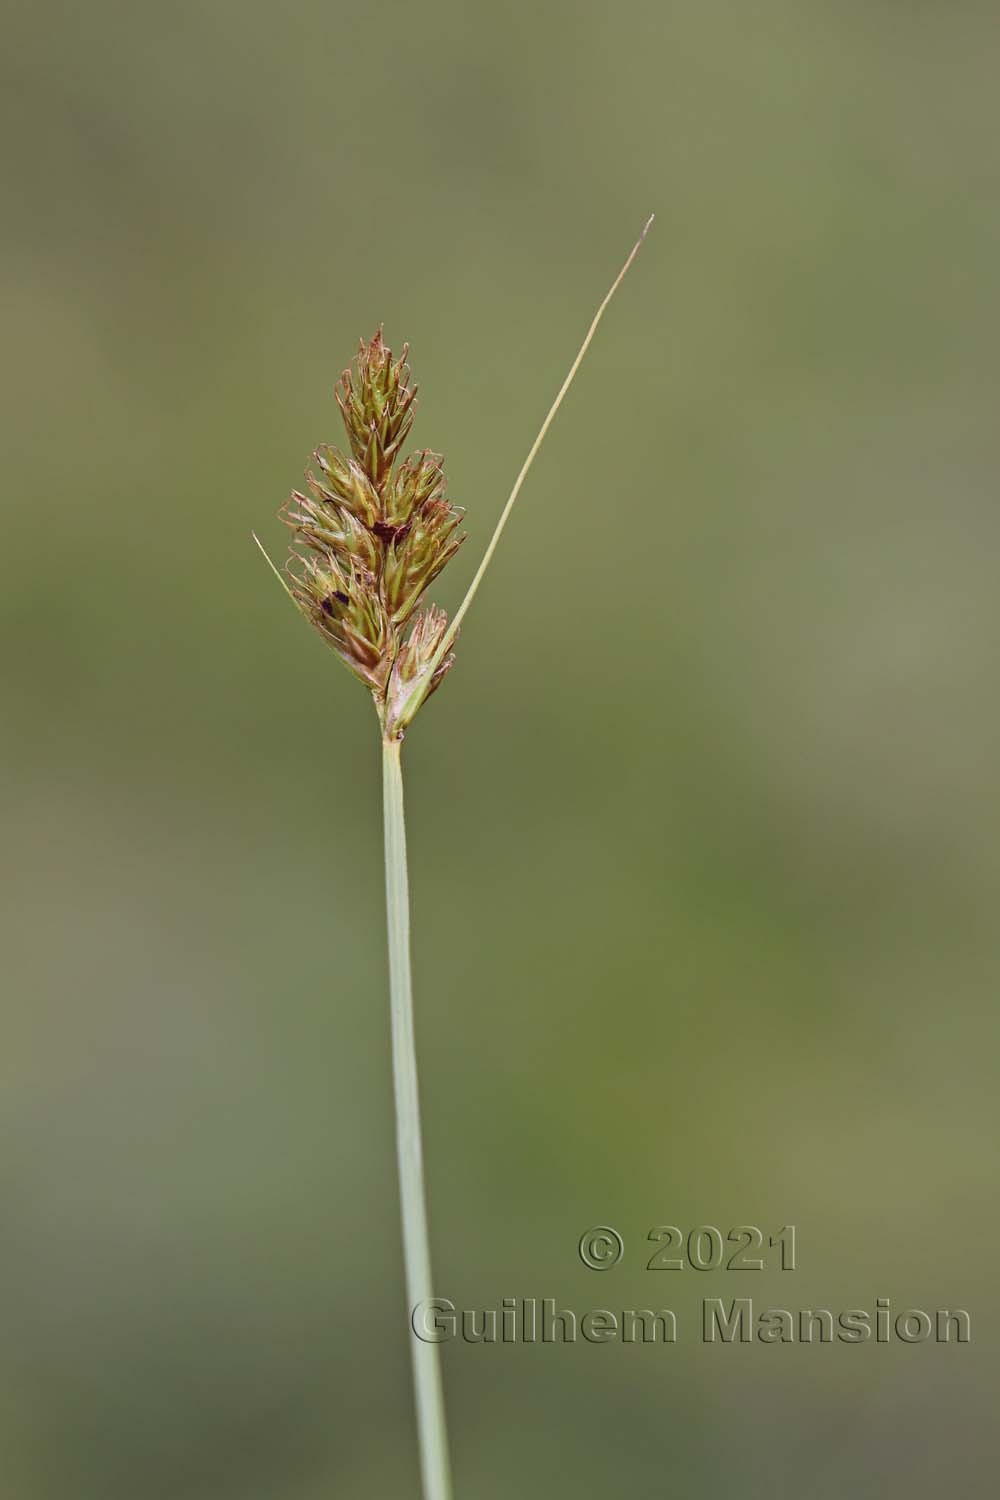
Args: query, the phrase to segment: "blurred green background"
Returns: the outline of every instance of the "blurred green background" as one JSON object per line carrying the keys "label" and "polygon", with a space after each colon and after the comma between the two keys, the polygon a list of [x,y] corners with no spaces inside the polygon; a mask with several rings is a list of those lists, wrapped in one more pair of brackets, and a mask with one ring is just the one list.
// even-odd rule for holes
{"label": "blurred green background", "polygon": [[[551,1295],[570,1308],[673,1306],[683,1327],[676,1347],[444,1348],[458,1497],[982,1495],[993,1442],[998,838],[998,135],[996,6],[898,0],[367,5],[100,2],[8,8],[3,87],[4,548],[3,1341],[0,1413],[3,1492],[14,1500],[377,1500],[418,1495],[395,1191],[385,991],[377,727],[363,692],[288,607],[248,538],[284,547],[275,513],[319,440],[341,440],[331,387],[363,333],[409,343],[423,398],[414,440],[443,451],[471,538],[435,597],[454,606],[593,308],[651,209],[658,221],[543,452],[461,641],[459,665],[407,742],[419,1034],[438,1283],[460,1307]],[[700,1298],[746,1296],[784,1306],[969,1308],[972,1345],[706,1348],[695,1335]],[[795,1274],[646,1272],[652,1225],[798,1225]],[[599,1276],[577,1260],[579,1234],[603,1222],[624,1234],[623,1264]]]}

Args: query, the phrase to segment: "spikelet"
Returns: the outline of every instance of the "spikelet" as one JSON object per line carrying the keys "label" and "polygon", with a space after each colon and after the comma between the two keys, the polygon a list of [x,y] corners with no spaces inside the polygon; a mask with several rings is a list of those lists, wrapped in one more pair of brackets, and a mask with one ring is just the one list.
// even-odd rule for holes
{"label": "spikelet", "polygon": [[416,387],[411,384],[406,345],[395,363],[379,329],[368,343],[361,342],[353,367],[343,373],[335,392],[347,435],[349,454],[324,444],[313,453],[317,469],[306,472],[306,492],[294,491],[280,513],[294,535],[286,570],[295,603],[361,682],[371,690],[386,738],[401,738],[400,715],[405,704],[433,668],[432,680],[423,697],[436,690],[454,659],[450,653],[436,668],[433,662],[447,629],[447,616],[433,604],[417,613],[424,593],[466,538],[459,528],[464,512],[446,500],[442,457],[425,449],[400,462],[400,454],[414,420]]}

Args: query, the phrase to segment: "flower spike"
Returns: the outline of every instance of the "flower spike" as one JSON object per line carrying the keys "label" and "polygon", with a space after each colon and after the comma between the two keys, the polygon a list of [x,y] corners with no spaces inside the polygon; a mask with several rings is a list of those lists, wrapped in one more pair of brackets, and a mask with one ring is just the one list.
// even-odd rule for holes
{"label": "flower spike", "polygon": [[448,617],[434,605],[417,615],[423,594],[465,540],[459,528],[463,512],[446,501],[442,457],[425,449],[397,463],[414,418],[416,387],[411,384],[406,345],[395,362],[380,329],[367,344],[362,340],[354,365],[341,378],[335,393],[346,431],[349,454],[325,444],[313,453],[319,472],[307,471],[305,492],[295,491],[279,513],[294,535],[286,572],[293,601],[359,679],[371,690],[385,734],[401,739],[404,729],[397,712],[418,686],[423,699],[440,684],[454,657],[428,667],[444,636]]}

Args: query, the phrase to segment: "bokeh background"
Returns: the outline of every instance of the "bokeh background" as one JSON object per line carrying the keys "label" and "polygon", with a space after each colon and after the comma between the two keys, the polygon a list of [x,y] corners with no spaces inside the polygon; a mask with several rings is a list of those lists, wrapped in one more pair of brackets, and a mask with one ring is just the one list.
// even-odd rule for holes
{"label": "bokeh background", "polygon": [[[659,219],[544,450],[463,636],[458,667],[407,743],[419,1033],[438,1283],[461,1308],[550,1295],[571,1308],[673,1306],[683,1329],[677,1347],[445,1348],[458,1496],[980,1496],[994,1462],[998,821],[999,126],[997,9],[973,0],[799,0],[504,4],[49,3],[8,8],[3,67],[4,762],[2,1467],[11,1500],[314,1500],[418,1495],[395,1191],[384,967],[377,728],[362,691],[287,606],[248,535],[283,548],[276,512],[318,440],[339,440],[331,387],[363,333],[409,342],[423,394],[415,441],[442,450],[472,537],[436,596],[454,606],[592,310],[650,210]],[[760,1306],[967,1307],[972,1345],[705,1348],[696,1337],[699,1299],[748,1295]],[[646,1272],[651,1226],[798,1226],[796,1273]],[[597,1275],[576,1258],[580,1232],[602,1222],[624,1234],[623,1264]]]}

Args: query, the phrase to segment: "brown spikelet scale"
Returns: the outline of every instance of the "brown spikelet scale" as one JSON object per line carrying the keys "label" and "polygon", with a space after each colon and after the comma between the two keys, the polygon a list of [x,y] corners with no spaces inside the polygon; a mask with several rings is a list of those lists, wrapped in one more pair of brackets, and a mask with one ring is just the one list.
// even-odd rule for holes
{"label": "brown spikelet scale", "polygon": [[295,603],[358,678],[371,690],[386,738],[402,737],[402,708],[418,689],[422,702],[440,683],[454,659],[451,654],[434,664],[447,627],[447,616],[433,604],[417,613],[425,592],[465,539],[459,527],[464,512],[446,500],[442,457],[425,449],[401,460],[400,454],[414,420],[416,387],[410,383],[406,344],[398,361],[384,343],[381,327],[367,344],[362,341],[353,366],[342,375],[335,393],[346,431],[349,453],[324,444],[314,454],[316,468],[307,471],[305,492],[295,491],[279,513],[294,535],[286,570]]}

